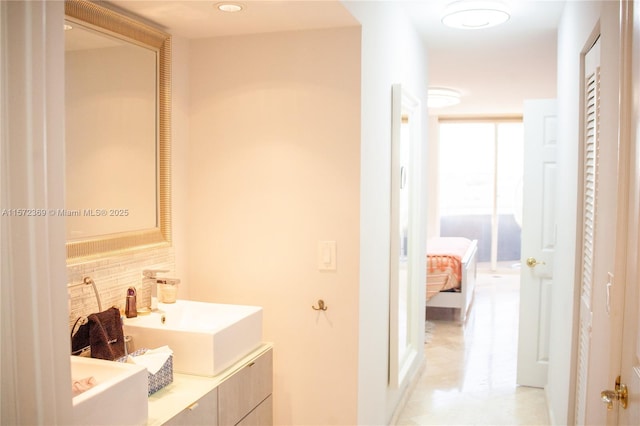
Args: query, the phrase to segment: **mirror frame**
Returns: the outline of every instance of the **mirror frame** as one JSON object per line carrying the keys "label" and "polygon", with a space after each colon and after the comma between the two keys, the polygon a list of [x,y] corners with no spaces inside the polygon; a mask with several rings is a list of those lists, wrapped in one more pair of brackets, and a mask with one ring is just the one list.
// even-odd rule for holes
{"label": "mirror frame", "polygon": [[154,50],[158,53],[157,93],[158,115],[156,140],[157,146],[157,217],[156,228],[91,237],[77,241],[66,241],[67,263],[75,263],[78,259],[118,254],[122,252],[171,246],[171,115],[171,36],[153,27],[86,0],[65,0],[65,19],[97,30]]}
{"label": "mirror frame", "polygon": [[[389,388],[398,389],[406,385],[409,378],[409,373],[419,358],[421,347],[419,331],[413,320],[424,313],[424,296],[420,296],[420,292],[424,292],[424,287],[420,287],[425,281],[424,274],[421,279],[418,271],[425,270],[424,244],[415,239],[419,212],[416,205],[420,197],[419,185],[420,155],[416,155],[416,151],[421,145],[421,118],[422,110],[420,100],[407,91],[401,84],[393,84],[392,89],[391,152],[390,261],[389,280],[389,360],[388,383]],[[400,327],[403,323],[400,318],[402,311],[400,307],[400,284],[399,279],[400,261],[399,257],[401,244],[400,237],[400,190],[405,178],[412,182],[408,187],[409,205],[407,216],[408,221],[407,262],[407,305],[406,310],[409,318],[406,322],[406,352],[404,357],[399,357],[400,341]],[[408,173],[402,170],[400,161],[401,131],[402,125],[407,123],[412,126],[410,138],[407,142],[411,151]]]}

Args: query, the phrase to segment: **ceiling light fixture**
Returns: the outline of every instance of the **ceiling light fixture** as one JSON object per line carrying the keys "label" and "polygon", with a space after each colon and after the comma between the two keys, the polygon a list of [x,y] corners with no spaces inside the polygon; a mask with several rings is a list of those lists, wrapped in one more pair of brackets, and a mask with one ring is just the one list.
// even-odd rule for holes
{"label": "ceiling light fixture", "polygon": [[242,4],[229,2],[224,2],[222,3],[218,3],[215,5],[218,10],[225,12],[230,12],[230,13],[243,11],[244,7]]}
{"label": "ceiling light fixture", "polygon": [[74,28],[69,24],[65,23],[63,28],[64,28],[65,31],[71,30]]}
{"label": "ceiling light fixture", "polygon": [[460,0],[450,4],[446,7],[441,19],[443,24],[450,27],[460,29],[483,29],[499,25],[510,19],[509,11],[506,5],[500,1],[494,0]]}
{"label": "ceiling light fixture", "polygon": [[427,104],[428,108],[441,108],[455,105],[460,103],[461,94],[457,91],[452,89],[437,87],[433,87],[428,89],[428,97]]}

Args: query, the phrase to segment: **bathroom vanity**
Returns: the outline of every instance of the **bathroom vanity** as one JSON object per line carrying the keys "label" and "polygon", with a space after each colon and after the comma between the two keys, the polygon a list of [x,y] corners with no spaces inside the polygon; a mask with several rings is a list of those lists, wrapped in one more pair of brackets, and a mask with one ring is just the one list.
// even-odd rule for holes
{"label": "bathroom vanity", "polygon": [[271,345],[262,343],[262,308],[257,306],[219,304],[179,299],[174,303],[158,303],[156,310],[146,315],[124,319],[124,333],[131,338],[133,349],[169,346],[173,352],[174,381],[149,397],[147,424],[154,425],[272,425],[272,372],[273,358]]}
{"label": "bathroom vanity", "polygon": [[147,425],[213,425],[226,426],[231,425],[260,426],[273,424],[272,405],[272,368],[273,362],[272,345],[264,344],[217,376],[210,377],[182,374],[174,374],[174,381],[169,385],[149,397]]}

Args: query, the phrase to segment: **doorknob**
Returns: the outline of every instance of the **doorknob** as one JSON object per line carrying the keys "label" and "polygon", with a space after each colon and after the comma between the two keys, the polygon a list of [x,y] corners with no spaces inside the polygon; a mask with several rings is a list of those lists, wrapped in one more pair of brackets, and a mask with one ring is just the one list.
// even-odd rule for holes
{"label": "doorknob", "polygon": [[605,390],[601,392],[601,398],[602,402],[607,403],[607,410],[612,410],[614,401],[618,400],[623,409],[626,409],[628,404],[628,390],[626,385],[620,382],[621,378],[622,377],[618,376],[615,383],[615,390]]}
{"label": "doorknob", "polygon": [[526,263],[528,267],[533,268],[538,265],[545,265],[545,261],[539,262],[533,257],[529,257],[526,261]]}

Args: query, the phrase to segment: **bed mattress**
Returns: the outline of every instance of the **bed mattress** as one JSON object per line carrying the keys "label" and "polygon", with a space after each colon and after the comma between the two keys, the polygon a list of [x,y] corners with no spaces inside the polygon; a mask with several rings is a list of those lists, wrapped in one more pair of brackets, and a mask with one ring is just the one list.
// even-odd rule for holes
{"label": "bed mattress", "polygon": [[429,239],[427,243],[427,281],[426,296],[428,300],[436,294],[442,291],[459,291],[462,275],[462,260],[468,249],[472,241],[466,238],[458,237],[440,237]]}

